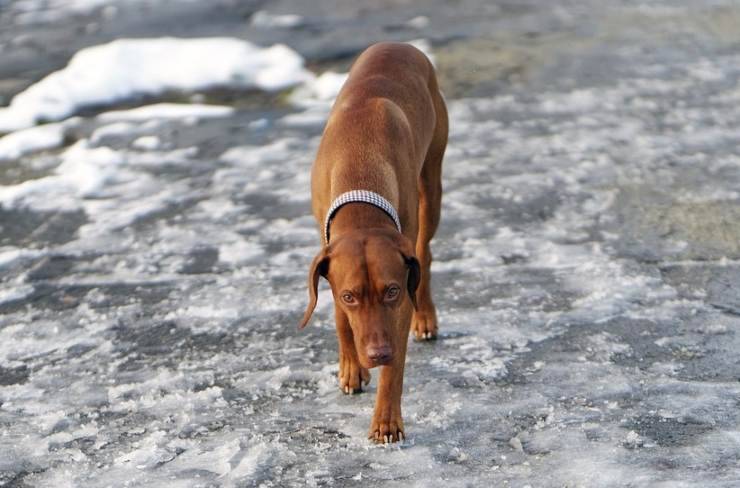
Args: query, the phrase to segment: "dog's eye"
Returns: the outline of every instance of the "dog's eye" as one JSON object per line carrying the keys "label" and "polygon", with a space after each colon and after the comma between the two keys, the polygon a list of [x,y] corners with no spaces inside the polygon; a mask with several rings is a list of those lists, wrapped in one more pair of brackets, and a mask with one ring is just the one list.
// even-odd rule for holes
{"label": "dog's eye", "polygon": [[353,304],[355,303],[355,299],[353,295],[348,292],[346,292],[341,295],[341,300],[347,304]]}
{"label": "dog's eye", "polygon": [[400,288],[397,286],[392,286],[387,289],[385,296],[385,300],[394,300],[399,297],[400,292]]}

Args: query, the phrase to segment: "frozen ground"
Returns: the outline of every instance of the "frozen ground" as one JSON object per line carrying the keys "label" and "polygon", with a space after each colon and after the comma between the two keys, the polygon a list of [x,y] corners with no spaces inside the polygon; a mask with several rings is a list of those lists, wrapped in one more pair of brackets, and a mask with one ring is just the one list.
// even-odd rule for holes
{"label": "frozen ground", "polygon": [[73,117],[0,137],[0,485],[7,486],[418,486],[738,486],[740,479],[740,204],[740,30],[740,8],[730,1],[639,4],[569,1],[554,9],[549,2],[429,2],[422,12],[391,2],[381,8],[338,7],[329,1],[247,3],[161,2],[135,28],[133,20],[147,1],[0,1],[0,93],[6,102],[64,65],[77,49],[106,43],[119,35],[154,38],[194,27],[188,35],[234,37],[265,47],[281,42],[302,55],[313,73],[342,72],[358,48],[376,38],[429,39],[450,106],[451,136],[445,165],[443,222],[435,242],[434,286],[443,336],[435,344],[410,344],[403,404],[408,440],[399,446],[373,446],[366,440],[377,373],[368,393],[349,398],[339,393],[330,297],[324,286],[312,325],[300,333],[295,326],[306,302],[305,273],[320,241],[309,211],[309,170],[331,95],[341,74],[301,77],[294,91],[262,92],[229,86],[172,94],[167,83],[136,98],[72,107]]}

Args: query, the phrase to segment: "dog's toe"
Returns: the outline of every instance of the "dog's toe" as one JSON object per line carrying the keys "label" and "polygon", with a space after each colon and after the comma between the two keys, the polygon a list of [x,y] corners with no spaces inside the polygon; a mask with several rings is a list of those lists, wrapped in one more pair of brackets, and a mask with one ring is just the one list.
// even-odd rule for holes
{"label": "dog's toe", "polygon": [[345,394],[350,395],[362,392],[362,384],[368,385],[371,378],[370,372],[366,369],[355,363],[345,358],[340,358],[339,370],[338,377],[340,389]]}
{"label": "dog's toe", "polygon": [[412,321],[412,328],[416,341],[427,341],[436,339],[438,329],[436,316],[434,312],[423,312],[419,311],[414,314]]}
{"label": "dog's toe", "polygon": [[405,437],[403,430],[403,423],[400,417],[395,417],[389,419],[379,420],[374,417],[369,433],[368,438],[378,444],[386,444],[404,441]]}

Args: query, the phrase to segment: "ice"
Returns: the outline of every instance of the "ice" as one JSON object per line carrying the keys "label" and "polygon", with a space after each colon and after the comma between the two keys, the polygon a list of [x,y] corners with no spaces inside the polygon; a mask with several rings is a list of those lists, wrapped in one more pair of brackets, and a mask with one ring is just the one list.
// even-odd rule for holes
{"label": "ice", "polygon": [[[366,439],[380,372],[375,369],[363,395],[344,396],[338,389],[332,291],[322,279],[314,318],[303,331],[296,328],[307,301],[307,267],[321,244],[310,206],[310,170],[326,117],[342,81],[347,52],[303,9],[298,27],[267,27],[237,21],[246,38],[291,39],[317,70],[280,96],[244,91],[216,106],[204,104],[203,88],[186,88],[182,96],[197,103],[137,105],[138,97],[125,101],[127,107],[14,132],[7,147],[24,152],[0,162],[0,484],[27,486],[378,486],[735,486],[740,439],[738,349],[740,252],[738,248],[737,53],[730,46],[695,54],[707,33],[703,27],[680,42],[666,42],[669,25],[631,23],[628,36],[619,27],[636,12],[683,26],[711,24],[701,8],[605,6],[578,2],[551,11],[522,6],[515,15],[499,9],[495,50],[469,45],[466,31],[446,40],[444,29],[458,29],[430,5],[425,22],[389,6],[354,20],[351,4],[342,22],[386,21],[388,35],[426,37],[444,83],[467,97],[448,96],[451,134],[444,166],[442,221],[433,244],[433,291],[440,321],[440,338],[432,343],[409,342],[402,405],[407,438],[403,444],[377,447]],[[496,67],[481,74],[466,69],[470,59],[487,59]],[[62,140],[44,147],[43,131],[61,126]],[[122,23],[131,12],[124,3],[116,3]],[[363,29],[353,31],[353,46],[363,43]],[[486,79],[454,81],[456,76],[478,75]],[[602,31],[609,43],[593,42]],[[100,16],[105,3],[87,13]]]}
{"label": "ice", "polygon": [[66,67],[49,75],[14,97],[8,107],[0,109],[0,132],[8,132],[31,126],[40,121],[59,120],[69,116],[83,106],[109,104],[135,96],[156,95],[168,90],[189,91],[221,86],[275,90],[297,84],[309,78],[309,74],[303,67],[303,58],[287,46],[277,45],[267,48],[260,48],[246,41],[228,38],[155,38],[151,39],[119,39],[109,43],[83,49],[73,56]]}
{"label": "ice", "polygon": [[[61,164],[55,170],[55,175],[25,182],[19,185],[0,187],[0,203],[7,207],[16,206],[33,206],[39,209],[49,209],[53,208],[74,209],[79,198],[100,196],[106,186],[114,182],[124,182],[128,179],[116,169],[125,162],[120,154],[106,147],[90,148],[85,141],[80,141],[63,153]],[[56,198],[48,199],[54,194]]]}
{"label": "ice", "polygon": [[20,300],[26,297],[31,294],[34,290],[33,285],[25,284],[21,282],[15,286],[11,286],[0,291],[0,304],[7,302],[13,301]]}
{"label": "ice", "polygon": [[[48,24],[68,20],[72,17],[93,14],[99,10],[105,18],[114,18],[118,9],[118,0],[21,0],[9,5],[14,23],[23,25]],[[128,4],[143,6],[150,4],[152,0],[128,0]],[[169,0],[184,3],[193,1],[191,0]]]}
{"label": "ice", "polygon": [[20,260],[27,259],[32,259],[40,255],[44,255],[42,251],[29,249],[22,249],[10,247],[2,247],[0,250],[0,269],[13,264]]}

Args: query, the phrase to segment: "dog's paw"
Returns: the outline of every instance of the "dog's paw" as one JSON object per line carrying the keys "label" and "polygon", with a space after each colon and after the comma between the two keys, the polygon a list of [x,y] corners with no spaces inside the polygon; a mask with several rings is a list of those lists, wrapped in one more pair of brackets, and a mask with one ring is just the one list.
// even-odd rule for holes
{"label": "dog's paw", "polygon": [[436,340],[438,332],[437,319],[434,310],[427,312],[418,311],[413,314],[411,330],[413,331],[414,336],[417,341]]}
{"label": "dog's paw", "polygon": [[400,415],[392,415],[385,418],[376,414],[373,418],[369,432],[368,438],[376,443],[386,444],[405,440],[403,422]]}
{"label": "dog's paw", "polygon": [[344,357],[340,357],[338,378],[339,382],[340,390],[344,393],[349,395],[362,392],[362,384],[369,384],[371,377],[369,370],[360,366],[359,363],[355,362],[348,358]]}

